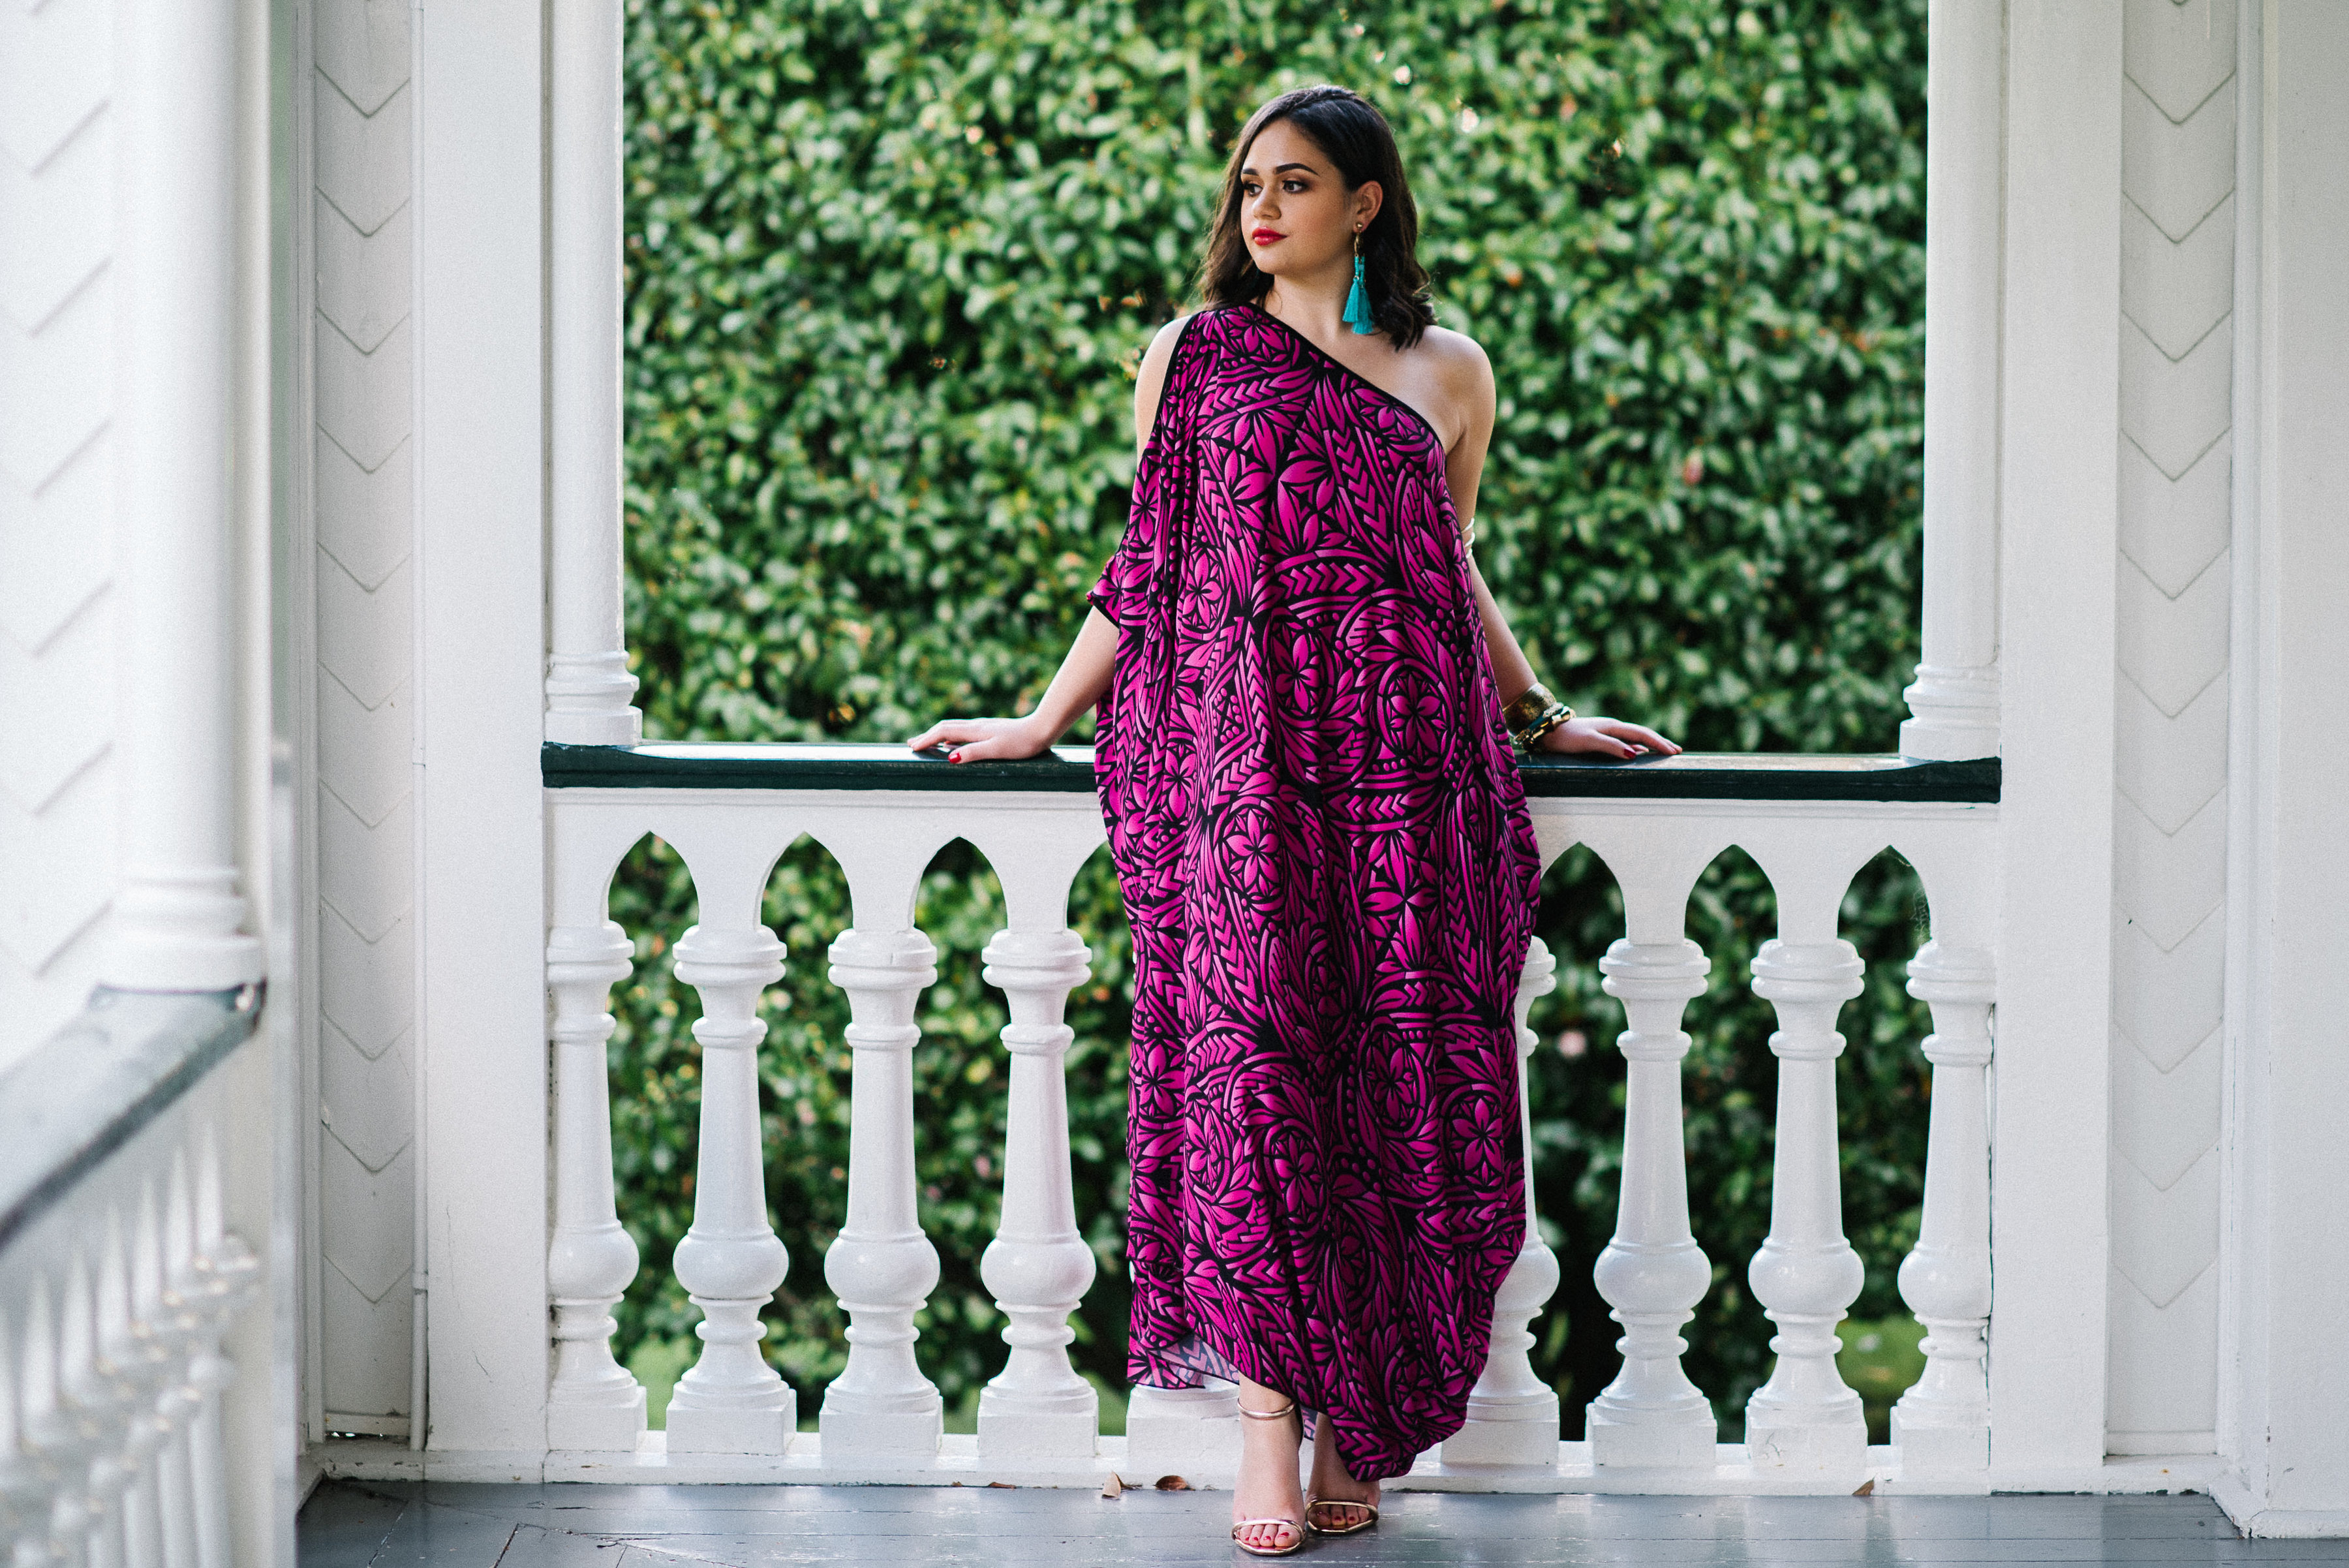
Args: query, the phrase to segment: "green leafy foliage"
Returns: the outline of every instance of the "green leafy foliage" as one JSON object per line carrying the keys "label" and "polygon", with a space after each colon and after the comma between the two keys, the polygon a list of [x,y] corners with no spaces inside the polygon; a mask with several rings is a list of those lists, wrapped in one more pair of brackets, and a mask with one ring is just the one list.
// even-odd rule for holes
{"label": "green leafy foliage", "polygon": [[[630,0],[627,65],[628,614],[649,733],[676,738],[896,740],[942,714],[1020,711],[1049,680],[1123,522],[1132,466],[1131,377],[1149,334],[1184,305],[1227,138],[1265,96],[1314,79],[1354,84],[1381,102],[1404,143],[1442,322],[1479,338],[1497,371],[1501,415],[1481,499],[1480,563],[1538,671],[1579,707],[1651,722],[1700,750],[1881,750],[1891,746],[1914,649],[1922,297],[1923,1],[1416,0],[1355,9],[1288,0]],[[957,1408],[1000,1364],[999,1320],[976,1274],[999,1192],[1004,1088],[1000,999],[979,980],[977,951],[1001,919],[993,876],[957,843],[927,873],[918,917],[942,951],[916,1059],[922,1215],[944,1272],[922,1320],[924,1365]],[[1766,1229],[1774,1088],[1769,1012],[1745,990],[1745,965],[1772,926],[1766,882],[1733,852],[1700,885],[1690,931],[1715,960],[1713,990],[1689,1010],[1691,1188],[1718,1283],[1689,1331],[1692,1372],[1732,1418],[1768,1362],[1743,1267]],[[1617,1362],[1588,1269],[1612,1228],[1623,1077],[1594,962],[1622,928],[1607,868],[1576,850],[1550,873],[1541,929],[1560,958],[1560,987],[1534,1010],[1538,1201],[1566,1271],[1536,1355],[1574,1408],[1603,1387]],[[804,841],[777,868],[767,915],[793,953],[762,1059],[770,1194],[794,1269],[771,1315],[770,1353],[809,1402],[842,1363],[843,1324],[819,1263],[843,1215],[848,1078],[844,1007],[818,958],[848,919],[837,869]],[[647,1264],[621,1314],[624,1357],[682,1336],[694,1318],[667,1271],[691,1210],[696,1005],[664,955],[693,917],[690,882],[666,850],[645,845],[622,867],[613,912],[638,939],[612,1054],[624,1210]],[[1924,1138],[1920,1012],[1899,989],[1916,943],[1914,878],[1889,858],[1866,871],[1846,902],[1846,930],[1871,964],[1841,1076],[1847,1223],[1870,1271],[1858,1316],[1897,1314],[1890,1272],[1913,1236]],[[1079,1364],[1110,1386],[1123,1382],[1122,1151],[1130,967],[1113,876],[1100,857],[1080,877],[1071,919],[1094,949],[1094,977],[1071,1002],[1070,1096],[1080,1211],[1102,1270],[1079,1319]]]}

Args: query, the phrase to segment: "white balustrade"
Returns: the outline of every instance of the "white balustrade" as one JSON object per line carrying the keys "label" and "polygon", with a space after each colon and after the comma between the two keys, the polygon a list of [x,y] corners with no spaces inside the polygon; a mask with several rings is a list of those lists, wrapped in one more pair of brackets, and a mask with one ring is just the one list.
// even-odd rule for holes
{"label": "white balustrade", "polygon": [[1860,1399],[1840,1376],[1836,1328],[1864,1283],[1864,1267],[1842,1231],[1835,1070],[1845,1042],[1835,1027],[1841,1007],[1862,991],[1863,965],[1851,943],[1834,936],[1842,895],[1868,850],[1782,832],[1749,836],[1748,846],[1771,878],[1778,901],[1778,937],[1764,944],[1752,964],[1754,992],[1773,1004],[1780,1026],[1768,1042],[1779,1063],[1770,1232],[1748,1268],[1749,1283],[1777,1329],[1769,1345],[1777,1360],[1768,1381],[1747,1401],[1747,1450],[1756,1465],[1816,1472],[1857,1484],[1866,1465],[1867,1430]]}
{"label": "white balustrade", "polygon": [[1441,1459],[1447,1465],[1547,1466],[1556,1464],[1560,1417],[1559,1396],[1534,1372],[1528,1354],[1537,1341],[1528,1325],[1554,1293],[1561,1277],[1557,1259],[1540,1235],[1534,1190],[1535,1168],[1527,1062],[1537,1040],[1526,1021],[1533,1000],[1556,989],[1556,961],[1545,943],[1537,936],[1531,940],[1513,1005],[1517,1047],[1517,1079],[1526,1192],[1526,1231],[1518,1255],[1495,1294],[1486,1366],[1472,1389],[1463,1428],[1441,1445]]}
{"label": "white balustrade", "polygon": [[1898,1272],[1901,1294],[1925,1328],[1926,1370],[1893,1409],[1890,1433],[1905,1482],[1970,1481],[1980,1487],[1987,1471],[1990,1412],[1985,1370],[1987,1322],[1992,1304],[1988,1073],[1992,1057],[1991,1020],[1996,984],[1984,880],[1963,863],[1962,847],[1928,842],[1910,851],[1930,898],[1934,937],[1909,965],[1909,992],[1930,1008],[1935,1028],[1922,1046],[1932,1069],[1925,1189],[1919,1241]]}
{"label": "white balustrade", "polygon": [[1039,810],[1015,814],[973,839],[988,855],[1005,890],[1009,925],[988,943],[983,977],[1006,993],[1010,1020],[1000,1035],[1011,1057],[1002,1206],[998,1233],[981,1258],[981,1277],[1009,1321],[1003,1336],[1011,1348],[1005,1369],[982,1390],[978,1416],[980,1457],[1020,1465],[1092,1459],[1098,1442],[1098,1395],[1072,1367],[1066,1348],[1075,1336],[1066,1322],[1095,1276],[1095,1262],[1074,1217],[1064,1062],[1074,1032],[1062,1021],[1067,995],[1090,977],[1090,949],[1065,925],[1068,893],[1075,872],[1101,841],[1097,813],[1091,831],[1071,831],[1067,813]]}
{"label": "white balustrade", "polygon": [[[824,1273],[850,1320],[848,1365],[827,1387],[819,1421],[826,1464],[935,1456],[943,1433],[943,1406],[939,1392],[916,1364],[914,1318],[940,1277],[937,1252],[919,1226],[916,1204],[912,1056],[920,1034],[913,1018],[920,995],[936,978],[935,949],[927,938],[908,924],[905,929],[846,929],[832,945],[830,977],[849,997],[852,1018],[846,1035],[853,1053],[851,1147],[846,1222],[825,1256]],[[900,876],[919,877],[917,862]]]}
{"label": "white balustrade", "polygon": [[1616,1230],[1594,1270],[1596,1284],[1625,1332],[1616,1346],[1625,1361],[1618,1376],[1586,1412],[1594,1465],[1637,1468],[1706,1468],[1714,1463],[1717,1427],[1710,1404],[1687,1376],[1681,1361],[1688,1346],[1680,1334],[1711,1282],[1711,1263],[1693,1239],[1690,1224],[1680,1075],[1692,1038],[1680,1027],[1685,1006],[1705,990],[1712,964],[1692,940],[1640,941],[1627,938],[1613,944],[1600,963],[1605,992],[1623,1003],[1629,1026],[1617,1042],[1626,1063],[1625,1130]]}
{"label": "white balustrade", "polygon": [[673,1452],[781,1455],[796,1429],[796,1395],[760,1352],[765,1328],[759,1315],[785,1279],[789,1259],[768,1218],[760,1119],[757,1052],[768,1031],[756,1014],[761,995],[784,976],[783,944],[757,919],[763,887],[775,855],[747,852],[739,815],[729,812],[668,836],[694,875],[702,919],[676,944],[675,973],[699,992],[703,1012],[693,1031],[703,1049],[694,1220],[675,1251],[674,1272],[705,1318],[697,1330],[705,1348],[677,1385],[667,1413],[667,1446]]}
{"label": "white balustrade", "polygon": [[[231,1228],[215,1121],[247,1105],[266,1069],[263,1046],[234,1047],[226,1064],[190,1054],[229,1016],[212,998],[113,998],[114,1020],[68,1031],[45,1048],[78,1060],[23,1063],[0,1087],[17,1126],[56,1138],[53,1117],[32,1112],[26,1096],[53,1094],[93,1103],[125,1090],[119,1113],[106,1109],[60,1139],[60,1153],[76,1156],[119,1114],[121,1142],[11,1216],[14,1232],[0,1251],[0,1559],[19,1564],[58,1563],[101,1568],[229,1568],[276,1561],[265,1522],[231,1500],[267,1496],[273,1453],[226,1446],[222,1400],[239,1377],[222,1339],[258,1291],[261,1262]],[[248,1194],[243,1219],[265,1219],[265,1199]],[[170,1085],[192,1063],[192,1086]],[[265,1366],[254,1395],[267,1400]]]}
{"label": "white balustrade", "polygon": [[[1122,1473],[1132,1482],[1171,1472],[1214,1485],[1230,1477],[1238,1439],[1231,1388],[1132,1391],[1124,1448],[1102,1449],[1094,1388],[1072,1366],[1071,1323],[1095,1271],[1073,1201],[1065,1078],[1067,996],[1091,976],[1090,951],[1065,922],[1071,877],[1102,836],[1095,803],[1083,794],[811,790],[569,789],[558,812],[549,969],[557,1065],[556,1366],[549,1422],[605,1420],[598,1443],[626,1447],[637,1393],[607,1350],[610,1303],[625,1283],[610,1195],[608,1121],[601,1082],[607,987],[626,973],[626,938],[603,918],[602,891],[627,841],[656,828],[682,852],[700,894],[702,919],[677,946],[677,974],[703,995],[702,1135],[693,1227],[677,1251],[677,1276],[704,1312],[704,1352],[670,1404],[668,1451],[751,1459],[790,1451],[796,1402],[760,1352],[760,1313],[787,1268],[766,1211],[757,1117],[758,998],[782,975],[781,945],[757,919],[759,895],[781,845],[804,831],[831,847],[849,877],[855,922],[832,946],[830,976],[849,998],[853,1082],[846,1220],[824,1262],[849,1324],[849,1360],[823,1399],[820,1470],[882,1480],[974,1465],[985,1475]],[[1621,1330],[1622,1370],[1587,1408],[1588,1449],[1558,1445],[1558,1397],[1533,1370],[1534,1324],[1558,1280],[1528,1192],[1526,1238],[1495,1299],[1489,1354],[1461,1429],[1429,1459],[1464,1477],[1574,1465],[1608,1490],[1733,1485],[1847,1490],[1867,1473],[1860,1402],[1836,1372],[1837,1324],[1858,1294],[1862,1267],[1842,1232],[1834,1083],[1839,1009],[1860,991],[1861,962],[1836,922],[1851,876],[1889,841],[1917,861],[1934,898],[1936,940],[1911,963],[1910,991],[1934,1009],[1933,1088],[1924,1226],[1900,1285],[1927,1328],[1928,1373],[1895,1412],[1899,1476],[1971,1490],[1984,1476],[1988,1419],[1982,1358],[1988,1305],[1989,888],[1982,835],[1991,814],[1962,804],[1535,801],[1546,861],[1579,840],[1604,858],[1623,891],[1627,931],[1600,961],[1605,991],[1624,1005],[1625,1138],[1617,1224],[1595,1278]],[[940,845],[958,836],[977,846],[1003,882],[1009,918],[984,951],[985,978],[1008,996],[1009,1064],[1001,1222],[978,1267],[1008,1320],[1004,1369],[981,1391],[977,1441],[942,1439],[939,1391],[922,1371],[915,1321],[938,1280],[938,1253],[920,1227],[916,1179],[915,1015],[937,955],[912,919],[921,875]],[[1779,1090],[1770,1232],[1748,1275],[1775,1327],[1775,1367],[1746,1409],[1749,1467],[1720,1469],[1715,1415],[1683,1367],[1684,1333],[1713,1272],[1692,1231],[1681,1098],[1687,1006],[1704,992],[1712,964],[1683,930],[1695,877],[1732,844],[1752,852],[1777,894],[1779,932],[1754,961],[1754,990],[1775,1008]],[[1532,943],[1516,997],[1523,1147],[1532,1174],[1528,1007],[1555,983],[1556,959]]]}
{"label": "white balustrade", "polygon": [[548,1397],[547,1443],[556,1450],[633,1450],[647,1421],[646,1390],[613,1357],[609,1341],[616,1326],[610,1313],[638,1272],[637,1247],[617,1220],[612,1170],[606,1046],[616,1023],[605,1007],[610,988],[631,973],[632,944],[619,926],[606,919],[596,925],[557,925],[549,934],[546,979],[554,998],[554,1224],[547,1267],[557,1355]]}

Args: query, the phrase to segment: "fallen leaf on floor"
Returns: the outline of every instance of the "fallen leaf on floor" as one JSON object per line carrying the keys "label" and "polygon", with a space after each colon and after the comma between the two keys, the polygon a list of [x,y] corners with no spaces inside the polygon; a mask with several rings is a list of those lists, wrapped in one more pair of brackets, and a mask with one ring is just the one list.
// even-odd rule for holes
{"label": "fallen leaf on floor", "polygon": [[987,1483],[988,1488],[993,1490],[1017,1490],[1016,1484],[999,1480],[995,1480]]}
{"label": "fallen leaf on floor", "polygon": [[1103,1498],[1113,1500],[1118,1499],[1125,1489],[1121,1478],[1115,1472],[1112,1472],[1107,1479],[1101,1494]]}
{"label": "fallen leaf on floor", "polygon": [[1154,1484],[1155,1490],[1165,1491],[1181,1491],[1193,1490],[1187,1480],[1180,1475],[1166,1475],[1158,1479]]}
{"label": "fallen leaf on floor", "polygon": [[1857,1488],[1852,1495],[1858,1497],[1871,1496],[1875,1488],[1875,1480],[1872,1477]]}

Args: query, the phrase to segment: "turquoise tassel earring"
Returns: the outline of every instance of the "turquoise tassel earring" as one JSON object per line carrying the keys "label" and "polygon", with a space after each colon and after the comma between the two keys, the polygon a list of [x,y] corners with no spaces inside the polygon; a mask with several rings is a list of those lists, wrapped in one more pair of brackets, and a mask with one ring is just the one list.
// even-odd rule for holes
{"label": "turquoise tassel earring", "polygon": [[1356,230],[1354,243],[1355,248],[1353,278],[1342,317],[1356,335],[1369,335],[1376,330],[1365,285],[1363,262],[1360,253],[1360,231]]}

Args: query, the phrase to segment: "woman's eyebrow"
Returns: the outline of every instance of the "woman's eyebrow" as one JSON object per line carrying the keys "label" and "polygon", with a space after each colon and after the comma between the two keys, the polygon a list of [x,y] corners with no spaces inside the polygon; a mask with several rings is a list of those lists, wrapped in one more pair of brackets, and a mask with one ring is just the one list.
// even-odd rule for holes
{"label": "woman's eyebrow", "polygon": [[[1276,166],[1273,171],[1278,172],[1292,170],[1297,170],[1310,172],[1319,172],[1314,166],[1300,162],[1291,162]],[[1252,165],[1244,166],[1242,172],[1246,174],[1255,174],[1259,171]]]}

